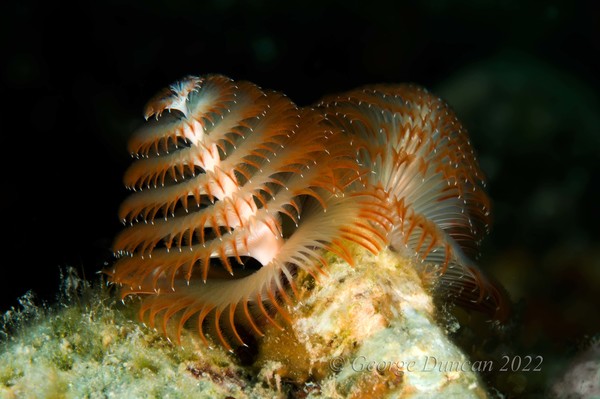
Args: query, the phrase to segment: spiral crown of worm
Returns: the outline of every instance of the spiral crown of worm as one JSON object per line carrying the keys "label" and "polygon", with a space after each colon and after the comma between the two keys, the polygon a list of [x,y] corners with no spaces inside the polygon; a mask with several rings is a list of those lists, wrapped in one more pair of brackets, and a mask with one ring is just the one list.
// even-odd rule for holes
{"label": "spiral crown of worm", "polygon": [[263,335],[264,322],[283,329],[282,322],[291,320],[284,304],[292,304],[297,292],[294,275],[301,269],[317,279],[327,266],[323,251],[333,252],[353,264],[348,245],[351,241],[376,254],[386,247],[413,258],[426,284],[459,304],[485,311],[497,318],[505,317],[506,308],[501,291],[487,280],[471,261],[489,225],[489,201],[483,189],[484,181],[465,130],[445,104],[422,88],[405,85],[373,85],[325,98],[313,107],[299,108],[284,95],[218,75],[188,77],[168,87],[151,100],[144,111],[147,123],[130,138],[129,151],[137,159],[125,173],[125,185],[135,192],[120,206],[120,219],[129,226],[118,235],[113,246],[118,259],[108,273],[112,282],[120,284],[122,296],[144,294],[140,315],[152,325],[160,323],[166,335],[168,320],[175,319],[177,340],[185,323],[194,323],[202,339],[208,344],[207,330],[231,351],[233,345],[244,345],[247,332]]}

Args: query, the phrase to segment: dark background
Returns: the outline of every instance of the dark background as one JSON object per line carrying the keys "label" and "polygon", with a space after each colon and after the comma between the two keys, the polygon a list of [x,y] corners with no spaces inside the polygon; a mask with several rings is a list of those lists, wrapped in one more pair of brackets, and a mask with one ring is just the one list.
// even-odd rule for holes
{"label": "dark background", "polygon": [[[323,95],[369,83],[388,82],[413,82],[424,85],[447,100],[469,130],[488,180],[494,207],[494,227],[483,248],[480,266],[504,284],[516,305],[519,326],[513,349],[541,354],[555,362],[546,373],[560,373],[561,362],[597,340],[600,329],[599,173],[600,129],[599,83],[600,15],[585,2],[461,1],[384,2],[312,1],[299,2],[215,0],[130,3],[104,0],[100,5],[20,2],[4,4],[0,20],[2,98],[2,224],[3,230],[0,290],[0,313],[18,304],[17,298],[32,289],[40,300],[54,302],[61,268],[70,264],[90,280],[111,259],[110,244],[121,227],[116,215],[119,204],[126,195],[120,179],[130,160],[125,148],[128,135],[141,123],[144,103],[161,88],[188,74],[220,73],[283,92],[300,105],[312,104]],[[522,392],[539,393],[543,383],[525,382]]]}

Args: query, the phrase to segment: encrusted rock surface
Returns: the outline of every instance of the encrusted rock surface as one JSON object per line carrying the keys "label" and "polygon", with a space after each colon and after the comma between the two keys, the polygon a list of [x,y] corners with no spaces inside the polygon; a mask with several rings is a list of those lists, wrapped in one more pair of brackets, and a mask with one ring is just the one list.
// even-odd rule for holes
{"label": "encrusted rock surface", "polygon": [[266,397],[343,398],[379,397],[408,398],[450,397],[485,398],[487,394],[476,372],[486,365],[470,362],[448,338],[444,329],[435,322],[432,298],[423,287],[411,263],[389,251],[383,251],[377,257],[365,252],[355,253],[356,265],[352,266],[333,256],[329,257],[330,265],[318,282],[302,275],[298,276],[299,301],[286,309],[293,319],[282,332],[270,326],[264,339],[257,341],[259,355],[253,366],[241,366],[237,357],[218,348],[208,349],[190,332],[185,332],[180,346],[174,345],[156,332],[136,322],[129,307],[117,305],[106,288],[91,287],[83,282],[65,284],[62,305],[51,308],[36,306],[25,300],[22,308],[4,315],[5,332],[0,353],[0,398],[158,397],[162,398],[211,397],[260,398]]}

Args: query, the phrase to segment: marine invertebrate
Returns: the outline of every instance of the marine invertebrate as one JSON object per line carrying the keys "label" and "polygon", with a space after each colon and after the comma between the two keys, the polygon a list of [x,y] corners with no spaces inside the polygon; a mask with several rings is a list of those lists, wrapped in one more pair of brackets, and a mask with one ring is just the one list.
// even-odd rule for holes
{"label": "marine invertebrate", "polygon": [[[383,246],[385,235],[383,227],[364,221],[367,213],[377,212],[378,203],[365,193],[345,194],[346,188],[359,178],[361,171],[352,157],[348,142],[339,131],[331,130],[323,115],[310,109],[300,109],[282,94],[263,91],[248,82],[236,83],[222,76],[209,76],[202,78],[189,77],[148,103],[146,117],[156,116],[130,140],[130,152],[140,158],[125,174],[125,184],[138,192],[128,198],[121,207],[120,218],[131,226],[116,238],[114,248],[121,256],[110,273],[112,281],[123,285],[122,294],[150,294],[140,309],[152,325],[161,310],[165,333],[167,320],[179,313],[179,328],[195,314],[200,335],[205,341],[204,328],[211,328],[226,348],[232,349],[222,330],[226,329],[241,344],[245,343],[234,321],[259,334],[263,334],[256,317],[278,324],[272,317],[272,309],[286,315],[279,301],[291,301],[286,287],[294,289],[293,272],[298,267],[316,276],[324,263],[320,250],[324,249],[335,252],[351,261],[341,240],[351,240],[375,251]],[[223,267],[214,267],[215,258]]]}
{"label": "marine invertebrate", "polygon": [[373,173],[365,174],[365,190],[378,193],[385,200],[389,212],[386,219],[392,221],[388,243],[393,249],[419,258],[425,283],[435,287],[439,293],[462,305],[485,311],[500,319],[506,319],[508,309],[505,296],[500,287],[490,282],[470,259],[476,256],[482,238],[488,233],[490,221],[490,201],[483,189],[485,182],[466,131],[453,113],[443,101],[420,87],[409,85],[372,85],[323,99],[318,105],[331,123],[351,138],[358,163]]}
{"label": "marine invertebrate", "polygon": [[125,185],[135,191],[121,206],[120,217],[129,226],[115,239],[114,250],[120,257],[109,272],[111,281],[122,285],[122,295],[146,294],[140,313],[153,326],[158,318],[165,334],[169,319],[176,319],[177,337],[184,325],[193,318],[201,338],[208,344],[205,332],[210,330],[228,350],[232,349],[231,339],[244,346],[245,331],[263,335],[262,321],[281,327],[274,314],[290,319],[283,305],[296,291],[293,274],[300,268],[317,278],[326,265],[322,250],[332,251],[352,263],[346,242],[354,242],[375,254],[388,245],[411,256],[415,253],[422,262],[424,279],[442,292],[452,294],[456,301],[495,312],[502,304],[502,296],[462,254],[472,252],[487,227],[489,203],[481,187],[482,179],[465,132],[450,111],[438,100],[421,89],[404,86],[374,86],[323,100],[314,108],[299,108],[283,95],[217,75],[189,77],[160,92],[146,107],[145,116],[149,121],[130,139],[129,150],[137,159],[125,174]]}

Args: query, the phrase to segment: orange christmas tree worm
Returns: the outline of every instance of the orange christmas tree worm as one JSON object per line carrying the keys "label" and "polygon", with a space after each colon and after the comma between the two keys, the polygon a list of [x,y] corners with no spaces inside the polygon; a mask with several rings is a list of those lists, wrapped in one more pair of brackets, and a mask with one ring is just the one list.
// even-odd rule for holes
{"label": "orange christmas tree worm", "polygon": [[351,241],[375,253],[387,246],[420,261],[424,281],[457,302],[504,317],[506,307],[501,292],[488,282],[470,260],[489,224],[489,201],[481,187],[484,183],[464,128],[443,103],[420,88],[405,86],[373,86],[325,99],[313,108],[299,108],[284,95],[217,75],[185,78],[159,93],[145,108],[147,123],[130,139],[129,150],[137,159],[125,173],[125,185],[135,192],[121,205],[120,218],[128,226],[115,240],[114,249],[119,258],[109,273],[111,281],[122,286],[122,297],[142,293],[145,297],[139,314],[153,326],[159,321],[166,335],[168,321],[174,318],[178,337],[185,323],[194,323],[205,343],[208,330],[230,351],[234,345],[244,345],[247,331],[262,336],[265,321],[281,328],[276,313],[289,320],[284,304],[291,303],[296,292],[293,274],[302,269],[317,278],[328,267],[322,251],[330,251],[353,263],[347,245]]}

